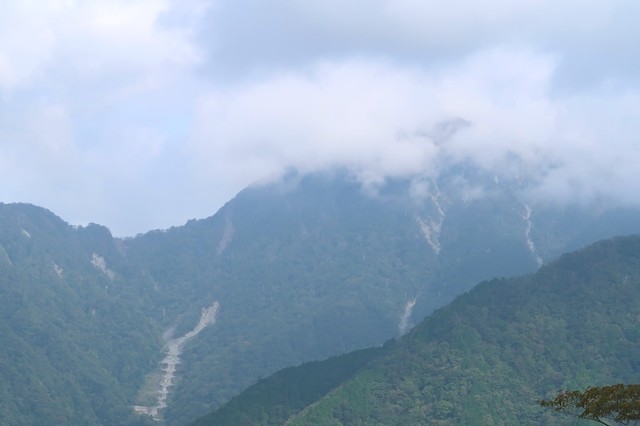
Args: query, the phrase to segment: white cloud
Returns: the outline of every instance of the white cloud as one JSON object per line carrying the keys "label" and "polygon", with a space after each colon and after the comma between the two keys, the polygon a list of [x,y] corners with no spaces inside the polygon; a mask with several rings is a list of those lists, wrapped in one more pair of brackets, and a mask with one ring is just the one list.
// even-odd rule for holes
{"label": "white cloud", "polygon": [[63,1],[49,1],[45,2],[27,0],[3,2],[0,11],[0,89],[13,90],[27,86],[37,78],[49,85],[47,73],[55,72],[58,79],[70,80],[77,84],[81,79],[94,80],[103,77],[122,77],[125,73],[137,79],[139,84],[154,84],[153,79],[177,67],[191,66],[200,60],[200,53],[190,42],[191,30],[175,26],[163,26],[158,24],[164,13],[171,11],[172,4],[167,0],[141,0],[133,2],[123,0]]}
{"label": "white cloud", "polygon": [[[634,137],[640,128],[635,92],[608,91],[560,97],[552,96],[552,85],[557,58],[525,50],[493,49],[476,53],[454,64],[435,71],[404,67],[387,62],[353,61],[326,63],[300,73],[292,73],[222,91],[215,91],[206,97],[201,107],[199,127],[192,145],[203,171],[212,181],[223,176],[243,185],[269,174],[275,175],[291,167],[305,172],[345,166],[366,181],[379,181],[388,176],[438,175],[441,168],[464,160],[505,178],[517,174],[532,181],[530,191],[538,197],[583,201],[605,196],[635,202],[630,192],[640,174],[633,165],[640,161]],[[438,122],[457,118],[471,123],[444,143],[435,137]]]}
{"label": "white cloud", "polygon": [[0,8],[0,89],[7,90],[15,88],[27,82],[40,72],[40,65],[52,57],[55,40],[55,36],[47,22],[47,14],[55,3],[50,4],[39,2],[3,2]]}
{"label": "white cloud", "polygon": [[[391,0],[303,2],[292,0],[137,0],[8,0],[0,3],[0,201],[30,201],[48,207],[73,223],[103,222],[120,235],[181,223],[188,218],[208,215],[245,185],[293,166],[307,172],[337,165],[348,167],[364,181],[375,182],[388,175],[434,174],[451,162],[466,160],[502,175],[524,174],[536,182],[530,194],[543,198],[588,200],[598,196],[633,201],[638,157],[634,135],[638,133],[638,33],[636,21],[640,4],[629,0],[550,1],[464,0],[441,1]],[[449,131],[436,123],[459,118],[470,122],[445,142],[441,138]]]}
{"label": "white cloud", "polygon": [[[203,11],[198,1],[143,0],[132,2],[123,0],[61,1],[40,2],[27,0],[4,2],[0,6],[0,174],[5,179],[0,188],[1,201],[27,201],[47,206],[73,222],[101,221],[110,225],[119,233],[130,233],[150,226],[147,218],[154,214],[142,210],[164,202],[163,195],[153,184],[169,186],[163,171],[169,161],[178,162],[177,147],[188,134],[190,100],[198,85],[194,72],[201,60],[200,49],[192,43],[193,23]],[[126,216],[123,204],[127,205],[131,219]],[[181,20],[170,19],[180,11]],[[130,212],[140,209],[139,217]]]}
{"label": "white cloud", "polygon": [[[237,175],[236,179],[244,185],[269,173],[275,173],[288,166],[294,166],[304,171],[314,171],[335,163],[348,165],[356,169],[372,169],[384,173],[407,168],[421,170],[428,166],[432,156],[429,152],[428,142],[415,133],[434,122],[434,106],[424,101],[432,97],[429,85],[419,85],[421,73],[413,70],[397,70],[388,66],[359,62],[349,62],[344,64],[323,64],[302,74],[286,74],[254,85],[212,93],[204,100],[200,114],[200,124],[194,146],[198,158],[205,158],[216,165],[209,170],[227,175]],[[244,167],[248,160],[254,167]]]}

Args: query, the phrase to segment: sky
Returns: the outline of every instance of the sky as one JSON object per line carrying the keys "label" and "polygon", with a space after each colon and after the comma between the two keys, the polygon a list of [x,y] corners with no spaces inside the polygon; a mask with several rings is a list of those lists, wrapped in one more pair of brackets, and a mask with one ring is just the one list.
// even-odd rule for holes
{"label": "sky", "polygon": [[[240,190],[254,182],[277,178],[285,171],[315,172],[336,167],[345,168],[364,183],[376,184],[388,177],[434,177],[452,163],[465,161],[503,178],[524,173],[531,183],[527,194],[540,200],[640,205],[640,25],[640,3],[632,0],[365,0],[3,0],[0,4],[0,202],[29,202],[48,208],[71,224],[99,223],[109,227],[117,237],[181,225],[189,219],[209,217]],[[441,137],[443,123],[465,123],[448,138]]]}

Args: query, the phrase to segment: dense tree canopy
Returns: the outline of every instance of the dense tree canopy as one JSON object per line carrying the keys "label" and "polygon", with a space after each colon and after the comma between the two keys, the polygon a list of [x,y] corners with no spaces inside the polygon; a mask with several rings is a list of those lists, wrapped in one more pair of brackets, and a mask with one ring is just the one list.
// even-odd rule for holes
{"label": "dense tree canopy", "polygon": [[[552,396],[557,389],[583,389],[591,383],[598,386],[621,381],[640,384],[640,365],[637,358],[640,342],[637,320],[640,316],[640,237],[625,237],[601,242],[578,252],[566,255],[539,270],[536,274],[515,279],[498,279],[483,283],[432,315],[400,339],[386,353],[350,370],[356,374],[347,376],[335,387],[301,409],[287,391],[301,383],[314,384],[308,367],[290,371],[286,386],[275,377],[264,381],[262,388],[238,397],[235,404],[221,410],[213,419],[232,412],[238,418],[249,419],[251,424],[272,424],[253,413],[277,409],[276,404],[265,408],[265,403],[277,396],[277,405],[285,406],[289,425],[343,424],[384,425],[402,424],[529,425],[539,424],[574,425],[577,419],[540,406],[540,396]],[[633,424],[634,411],[628,409],[631,397],[621,400],[616,409],[614,397],[601,403],[599,410],[610,410],[618,420]],[[330,364],[313,366],[316,377],[333,371]],[[593,412],[603,422],[609,421],[605,411]],[[635,388],[628,388],[624,392],[633,393]]]}
{"label": "dense tree canopy", "polygon": [[640,385],[632,385],[616,384],[611,386],[591,387],[582,392],[577,390],[559,392],[553,399],[540,401],[541,407],[550,407],[556,411],[570,414],[582,419],[589,419],[608,426],[607,419],[625,425],[634,425],[640,423]]}

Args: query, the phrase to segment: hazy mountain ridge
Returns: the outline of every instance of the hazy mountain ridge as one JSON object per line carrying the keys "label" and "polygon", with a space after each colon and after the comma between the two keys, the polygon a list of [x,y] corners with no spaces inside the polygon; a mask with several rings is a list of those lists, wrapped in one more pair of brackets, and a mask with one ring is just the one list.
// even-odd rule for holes
{"label": "hazy mountain ridge", "polygon": [[114,243],[106,228],[91,227],[74,229],[47,210],[27,205],[0,205],[0,240],[7,260],[0,267],[2,309],[0,321],[4,329],[1,360],[6,367],[2,369],[4,388],[2,424],[39,424],[45,419],[50,422],[64,424],[81,422],[100,425],[105,419],[130,417],[125,403],[132,396],[131,387],[143,377],[145,371],[156,363],[156,351],[161,347],[154,336],[158,332],[146,316],[139,292],[133,297],[135,279],[122,280],[120,269],[117,276],[110,278],[92,263],[93,254],[97,252],[107,257],[109,262],[118,263],[107,251]]}
{"label": "hazy mountain ridge", "polygon": [[[480,280],[536,270],[538,255],[546,261],[565,250],[608,235],[640,231],[640,220],[623,210],[598,215],[591,210],[542,208],[532,204],[529,217],[515,185],[495,182],[493,177],[459,170],[437,180],[394,180],[375,188],[365,188],[345,174],[288,177],[282,182],[245,189],[211,217],[162,231],[155,231],[125,239],[114,239],[106,228],[96,225],[72,227],[43,209],[25,205],[2,205],[0,209],[0,267],[4,275],[2,316],[15,337],[26,341],[25,354],[32,350],[44,360],[53,355],[52,348],[78,345],[86,352],[58,351],[63,364],[89,366],[95,387],[62,385],[60,363],[49,370],[51,382],[42,389],[77,389],[78,412],[90,412],[93,401],[108,401],[94,413],[85,415],[99,423],[146,422],[145,417],[131,417],[131,405],[140,404],[139,395],[164,356],[162,334],[173,326],[178,337],[194,328],[202,308],[219,301],[217,320],[186,346],[163,416],[168,424],[182,424],[218,406],[254,382],[284,367],[377,344],[398,335],[407,302],[417,300],[405,323],[410,326]],[[55,342],[25,340],[28,333],[39,333]],[[41,322],[44,316],[51,317],[57,330]],[[20,398],[31,402],[31,395],[25,391]],[[17,407],[10,412],[18,416],[25,410]],[[431,239],[425,235],[424,225],[429,227]],[[16,324],[31,324],[28,331]],[[7,402],[18,398],[7,394]],[[537,251],[532,254],[529,239]]]}
{"label": "hazy mountain ridge", "polygon": [[[420,285],[415,272],[405,266],[405,290],[396,282],[403,279],[398,268],[387,263],[398,256],[382,254],[399,249],[410,253],[415,245],[423,249],[414,258],[414,264],[427,257],[430,251],[414,227],[411,216],[397,217],[393,210],[381,209],[376,201],[363,195],[357,186],[328,185],[320,181],[309,183],[321,188],[307,188],[303,191],[272,191],[261,188],[244,191],[212,218],[188,223],[192,236],[207,232],[211,236],[205,245],[194,248],[198,240],[168,243],[175,248],[190,243],[189,249],[199,254],[189,260],[197,263],[198,275],[192,275],[190,283],[196,294],[206,291],[220,301],[220,314],[216,326],[202,333],[209,338],[194,341],[184,354],[184,363],[192,365],[200,358],[202,367],[184,371],[183,381],[176,387],[175,402],[195,392],[206,393],[200,400],[217,400],[226,394],[226,399],[261,375],[291,364],[327,356],[376,343],[396,333],[407,286],[413,286],[408,295],[416,295]],[[158,265],[156,275],[161,288],[170,284],[164,277],[186,269],[176,265],[185,260],[175,256]],[[217,250],[228,222],[236,229],[232,240],[222,254]],[[399,233],[398,222],[409,224],[412,234]],[[220,387],[211,390],[199,384],[206,382],[216,382]],[[152,238],[170,238],[173,232],[169,230]],[[362,212],[369,212],[370,218],[362,218]],[[181,289],[182,294],[189,294],[190,288]],[[399,272],[394,279],[390,269]],[[180,411],[181,403],[176,402],[175,409]],[[187,280],[176,276],[170,280]]]}
{"label": "hazy mountain ridge", "polygon": [[347,373],[335,381],[334,390],[324,392],[316,399],[307,399],[305,408],[300,406],[296,389],[315,386],[314,377],[335,374],[334,361],[306,364],[266,379],[244,392],[218,411],[193,423],[198,425],[263,424],[553,424],[573,423],[571,418],[557,417],[539,407],[536,401],[563,388],[575,388],[617,382],[637,382],[640,378],[640,365],[634,356],[640,348],[638,329],[640,290],[640,237],[634,236],[600,242],[578,252],[566,255],[532,275],[484,282],[446,307],[437,311],[396,343],[375,350],[373,358],[355,360],[350,371],[358,371],[354,377]]}
{"label": "hazy mountain ridge", "polygon": [[[209,219],[188,222],[184,227],[153,233],[154,247],[170,246],[174,253],[152,273],[162,288],[164,276],[186,270],[191,274],[189,280],[176,275],[172,280],[192,285],[193,290],[181,286],[181,294],[203,294],[201,288],[221,302],[219,322],[185,352],[184,361],[195,368],[184,369],[166,416],[186,419],[184,408],[191,401],[224,401],[257,378],[282,367],[382,342],[397,334],[406,303],[417,298],[414,310],[407,323],[411,325],[479,280],[499,275],[512,275],[537,269],[538,256],[549,260],[568,248],[579,247],[600,229],[598,221],[608,222],[606,217],[581,210],[533,207],[528,213],[526,203],[518,197],[518,182],[499,182],[493,177],[462,168],[437,180],[427,179],[416,181],[392,180],[381,186],[364,190],[358,182],[343,174],[307,176],[293,176],[277,184],[247,188]],[[438,237],[440,252],[434,250],[418,221],[441,221]],[[636,218],[616,222],[618,233],[640,229]],[[130,240],[129,253],[145,253],[143,238]],[[185,268],[181,262],[198,259],[198,268]],[[534,242],[537,252],[532,254],[528,239]],[[216,383],[215,388],[200,385],[206,381]],[[185,322],[192,325],[197,312]],[[185,252],[194,254],[189,258],[179,256]]]}

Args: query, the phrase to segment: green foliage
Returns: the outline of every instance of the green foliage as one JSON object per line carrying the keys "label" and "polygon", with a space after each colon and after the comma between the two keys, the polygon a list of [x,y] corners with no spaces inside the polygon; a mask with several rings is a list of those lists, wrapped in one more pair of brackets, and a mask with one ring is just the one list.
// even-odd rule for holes
{"label": "green foliage", "polygon": [[[340,172],[333,176],[292,177],[279,184],[245,189],[213,216],[164,231],[155,231],[125,240],[114,239],[106,228],[96,225],[74,228],[40,207],[0,204],[0,401],[1,424],[49,424],[53,423],[112,424],[148,423],[152,420],[131,415],[131,406],[157,372],[163,355],[163,332],[174,326],[176,336],[193,328],[202,307],[220,301],[218,321],[186,346],[164,415],[166,424],[183,424],[215,408],[258,380],[284,367],[332,356],[380,343],[398,334],[398,323],[408,300],[418,298],[410,321],[415,322],[482,279],[534,270],[537,266],[524,238],[523,204],[487,176],[478,176],[459,170],[437,182],[390,181],[375,194],[365,195],[358,185]],[[536,211],[537,224],[530,233],[545,260],[602,232],[608,233],[640,229],[636,215],[611,222],[607,217],[576,212]],[[394,410],[416,416],[432,407],[443,418],[456,411],[456,405],[442,401],[413,407],[411,401],[430,388],[409,379],[393,390]],[[494,336],[490,331],[477,329],[477,324],[460,324],[459,334],[453,333],[447,350],[440,348],[442,359],[458,359],[472,342]],[[367,399],[366,381],[357,389],[358,405],[341,407],[335,412],[344,418],[356,419],[373,406]],[[470,184],[493,188],[488,198],[467,197]],[[553,327],[554,319],[533,316],[528,326]],[[420,221],[439,231],[437,241],[428,241]],[[594,372],[585,364],[578,384],[587,383]],[[612,342],[618,341],[621,333],[639,333],[610,329]],[[467,405],[482,408],[484,400],[470,399]],[[287,416],[292,406],[280,401]],[[469,307],[471,311],[486,316],[481,308]],[[292,400],[297,410],[305,398]],[[531,357],[523,357],[518,362],[526,366]],[[464,384],[472,390],[486,385]],[[515,353],[519,346],[503,348]],[[599,224],[613,222],[609,229]],[[571,324],[566,318],[557,324]]]}
{"label": "green foliage", "polygon": [[103,254],[109,267],[116,268],[122,259],[118,258],[113,238],[104,228],[91,242],[84,238],[94,227],[75,230],[46,210],[26,205],[0,205],[0,241],[4,262],[0,261],[0,386],[0,424],[12,425],[69,424],[117,424],[128,418],[135,388],[146,373],[157,362],[161,347],[157,328],[152,325],[145,314],[144,297],[124,284],[137,282],[133,274],[126,279],[119,274],[112,279],[91,263],[94,253]]}
{"label": "green foliage", "polygon": [[553,408],[557,412],[567,412],[582,419],[589,419],[607,425],[606,418],[625,425],[636,424],[640,421],[640,385],[632,385],[616,384],[602,387],[590,387],[583,391],[560,391],[553,399],[540,401],[540,406]]}
{"label": "green foliage", "polygon": [[466,424],[470,425],[563,424],[568,422],[554,413],[542,409],[536,401],[552,389],[608,383],[618,380],[640,381],[640,370],[636,355],[640,349],[637,319],[640,315],[640,237],[625,237],[599,243],[577,253],[567,255],[533,275],[520,278],[485,282],[428,318],[400,340],[388,354],[373,359],[352,378],[342,382],[324,396],[311,403],[287,420],[290,425],[335,424],[389,425],[394,424]]}
{"label": "green foliage", "polygon": [[323,396],[330,390],[351,377],[373,359],[378,358],[388,351],[392,344],[388,344],[383,348],[374,348],[356,351],[321,362],[313,362],[305,363],[297,367],[290,367],[280,371],[269,378],[261,380],[247,389],[239,396],[232,399],[221,409],[196,421],[194,425],[202,426],[207,425],[239,425],[243,424],[260,425],[279,425],[284,423],[289,417]]}

